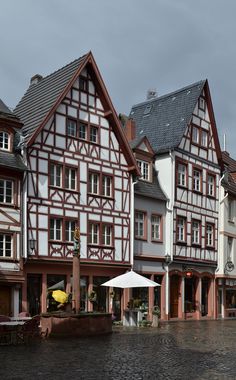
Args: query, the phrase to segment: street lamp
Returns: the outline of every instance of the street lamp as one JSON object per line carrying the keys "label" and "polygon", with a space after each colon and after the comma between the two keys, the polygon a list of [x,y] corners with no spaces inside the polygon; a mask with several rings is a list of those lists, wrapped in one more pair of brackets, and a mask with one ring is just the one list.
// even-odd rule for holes
{"label": "street lamp", "polygon": [[73,286],[72,295],[73,293],[72,302],[72,307],[76,314],[79,313],[80,309],[80,232],[79,227],[76,227],[74,233],[74,240],[73,261]]}

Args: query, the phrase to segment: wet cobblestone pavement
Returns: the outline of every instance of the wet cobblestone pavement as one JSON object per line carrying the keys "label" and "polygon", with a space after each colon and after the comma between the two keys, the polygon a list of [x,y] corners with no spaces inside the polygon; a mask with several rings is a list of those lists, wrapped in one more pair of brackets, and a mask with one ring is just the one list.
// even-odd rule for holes
{"label": "wet cobblestone pavement", "polygon": [[178,322],[164,324],[158,329],[149,328],[131,329],[114,328],[113,335],[75,339],[53,340],[49,339],[42,342],[24,346],[0,346],[0,380],[54,379],[59,380],[63,379],[96,380],[113,380],[180,379],[184,380],[197,379],[208,379],[215,380],[236,379],[236,319],[226,321]]}

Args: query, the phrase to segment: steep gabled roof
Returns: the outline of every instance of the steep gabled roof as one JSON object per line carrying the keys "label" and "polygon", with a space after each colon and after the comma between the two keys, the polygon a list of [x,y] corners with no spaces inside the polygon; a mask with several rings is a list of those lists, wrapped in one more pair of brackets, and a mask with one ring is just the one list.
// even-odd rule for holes
{"label": "steep gabled roof", "polygon": [[74,61],[53,73],[42,79],[37,84],[31,84],[22,99],[16,107],[14,112],[20,117],[24,124],[23,132],[27,137],[27,145],[30,146],[53,114],[72,86],[74,82],[78,77],[85,66],[89,68],[91,77],[94,82],[104,107],[105,113],[105,117],[112,123],[116,137],[120,144],[129,166],[129,170],[135,172],[135,174],[140,174],[138,167],[121,126],[117,115],[110,98],[95,61],[91,52]]}
{"label": "steep gabled roof", "polygon": [[31,84],[26,92],[16,107],[14,113],[20,117],[24,124],[23,131],[24,135],[28,135],[28,140],[45,119],[47,115],[67,86],[84,61],[87,56],[87,54],[47,76],[43,78],[36,84]]}
{"label": "steep gabled roof", "polygon": [[190,121],[198,99],[207,81],[203,80],[163,96],[155,98],[149,100],[133,106],[130,113],[129,117],[135,121],[136,127],[136,138],[146,135],[151,145],[156,153],[176,148],[180,143],[186,128]]}

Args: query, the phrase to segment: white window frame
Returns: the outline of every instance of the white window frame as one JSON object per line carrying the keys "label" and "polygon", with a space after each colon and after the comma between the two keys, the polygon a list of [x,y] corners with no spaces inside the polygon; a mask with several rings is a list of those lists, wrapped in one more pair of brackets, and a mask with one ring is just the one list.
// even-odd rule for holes
{"label": "white window frame", "polygon": [[71,242],[75,241],[74,240],[74,233],[76,225],[76,221],[72,220],[65,220],[65,240]]}
{"label": "white window frame", "polygon": [[135,213],[135,238],[141,239],[145,239],[145,213],[142,211],[136,210]]}
{"label": "white window frame", "polygon": [[76,190],[77,186],[77,170],[75,168],[67,167],[66,165],[65,170],[65,188],[71,190]]}
{"label": "white window frame", "polygon": [[193,169],[193,190],[199,192],[201,192],[201,188],[202,174],[201,170],[194,168]]}
{"label": "white window frame", "polygon": [[112,226],[107,224],[103,224],[102,227],[102,245],[108,246],[112,246]]}
{"label": "white window frame", "polygon": [[176,238],[177,242],[184,243],[186,243],[186,219],[184,218],[185,217],[177,216],[176,233]]}
{"label": "white window frame", "polygon": [[162,215],[152,214],[151,219],[151,236],[152,240],[156,241],[160,241],[162,237],[161,235],[162,221]]}
{"label": "white window frame", "polygon": [[209,247],[214,247],[214,226],[211,224],[207,223],[206,226],[206,246]]}
{"label": "white window frame", "polygon": [[196,245],[200,245],[201,233],[201,225],[200,221],[194,220],[192,222],[192,244]]}
{"label": "white window frame", "polygon": [[137,160],[137,163],[141,173],[142,177],[139,179],[145,181],[150,181],[150,163],[146,161],[141,160]]}
{"label": "white window frame", "polygon": [[198,145],[199,145],[200,141],[200,132],[199,128],[193,125],[192,128],[192,142]]}
{"label": "white window frame", "polygon": [[187,165],[180,162],[178,162],[177,165],[177,180],[178,186],[181,186],[186,187],[187,185]]}
{"label": "white window frame", "polygon": [[[62,241],[62,219],[56,218],[50,218],[50,240],[57,241]],[[59,233],[59,239],[58,236],[58,231]],[[53,227],[52,225],[53,223]]]}
{"label": "white window frame", "polygon": [[107,175],[102,175],[102,195],[107,197],[111,197],[112,195],[112,177]]}
{"label": "white window frame", "polygon": [[88,125],[82,122],[80,122],[79,125],[79,138],[83,140],[87,140],[88,126]]}
{"label": "white window frame", "polygon": [[208,173],[207,176],[207,195],[214,197],[215,197],[215,176],[211,174]]}
{"label": "white window frame", "polygon": [[201,146],[205,148],[209,147],[208,146],[208,131],[204,130],[201,130]]}
{"label": "white window frame", "polygon": [[[14,202],[14,181],[13,181],[9,179],[0,178],[0,203],[13,204]],[[7,193],[8,189],[9,190],[11,191],[10,200],[9,202],[7,198],[10,196]],[[10,185],[12,186],[8,187],[8,183],[12,184]]]}
{"label": "white window frame", "polygon": [[90,126],[90,142],[95,143],[99,142],[98,141],[98,128],[94,126]]}
{"label": "white window frame", "polygon": [[90,194],[94,194],[99,195],[100,180],[100,176],[99,173],[91,172],[89,174],[89,192]]}
{"label": "white window frame", "polygon": [[[9,234],[5,234],[1,232],[0,235],[0,258],[13,258],[13,236]],[[10,255],[7,255],[7,252],[10,252]],[[10,242],[10,250],[8,247]]]}
{"label": "white window frame", "polygon": [[71,137],[77,137],[77,124],[76,120],[68,119],[67,120],[67,135]]}
{"label": "white window frame", "polygon": [[10,134],[8,132],[4,131],[0,131],[0,149],[3,150],[9,151],[10,149]]}
{"label": "white window frame", "polygon": [[[52,162],[51,164],[50,162],[50,186],[58,187],[62,187],[62,165],[58,164]],[[59,168],[59,173],[58,171]]]}
{"label": "white window frame", "polygon": [[100,232],[99,223],[91,223],[90,221],[89,226],[89,244],[95,245],[99,245],[100,236]]}

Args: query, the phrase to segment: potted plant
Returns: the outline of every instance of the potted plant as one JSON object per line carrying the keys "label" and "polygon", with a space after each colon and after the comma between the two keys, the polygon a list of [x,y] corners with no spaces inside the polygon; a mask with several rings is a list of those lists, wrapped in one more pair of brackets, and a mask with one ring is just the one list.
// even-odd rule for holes
{"label": "potted plant", "polygon": [[159,319],[161,314],[160,309],[158,305],[155,305],[152,310],[153,319],[152,326],[154,327],[158,327],[159,323]]}

